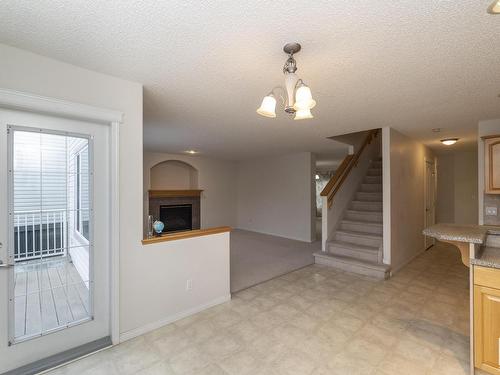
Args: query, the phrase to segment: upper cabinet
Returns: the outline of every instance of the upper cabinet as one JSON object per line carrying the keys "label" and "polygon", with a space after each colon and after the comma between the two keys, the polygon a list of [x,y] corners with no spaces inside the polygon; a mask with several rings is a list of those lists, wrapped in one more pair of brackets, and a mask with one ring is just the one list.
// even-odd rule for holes
{"label": "upper cabinet", "polygon": [[500,135],[484,137],[485,161],[485,193],[490,194],[500,194]]}

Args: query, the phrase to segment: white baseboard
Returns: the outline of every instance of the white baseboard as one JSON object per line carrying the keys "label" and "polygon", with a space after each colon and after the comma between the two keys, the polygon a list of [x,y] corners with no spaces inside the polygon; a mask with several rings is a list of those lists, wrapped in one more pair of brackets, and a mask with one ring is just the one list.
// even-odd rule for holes
{"label": "white baseboard", "polygon": [[231,300],[231,295],[229,295],[220,297],[216,299],[209,302],[184,311],[178,313],[161,320],[154,322],[120,334],[120,343],[134,338],[162,327],[166,325],[174,322],[212,307]]}

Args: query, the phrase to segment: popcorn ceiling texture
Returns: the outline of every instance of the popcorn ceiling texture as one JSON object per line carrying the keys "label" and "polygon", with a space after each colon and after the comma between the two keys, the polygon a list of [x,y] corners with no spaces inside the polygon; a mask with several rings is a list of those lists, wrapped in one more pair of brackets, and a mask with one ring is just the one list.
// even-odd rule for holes
{"label": "popcorn ceiling texture", "polygon": [[[494,74],[500,55],[495,36],[500,33],[499,19],[485,13],[490,1],[457,0],[453,1],[422,0],[380,1],[359,0],[277,1],[250,0],[242,1],[163,1],[145,0],[136,2],[85,0],[64,1],[44,0],[2,0],[0,4],[0,42],[90,69],[144,83],[145,130],[144,135],[146,150],[177,152],[190,148],[199,149],[208,155],[231,159],[238,159],[300,151],[325,152],[335,149],[336,143],[326,137],[361,130],[389,126],[437,147],[441,147],[431,128],[443,128],[439,136],[456,136],[461,138],[457,149],[473,141],[479,119],[500,117],[497,94],[500,86],[500,75]],[[297,55],[298,73],[311,88],[318,105],[314,110],[315,120],[294,122],[281,112],[275,120],[263,118],[254,113],[264,94],[283,81],[281,69],[286,57],[281,49],[284,44],[292,41],[302,42],[303,50]]]}

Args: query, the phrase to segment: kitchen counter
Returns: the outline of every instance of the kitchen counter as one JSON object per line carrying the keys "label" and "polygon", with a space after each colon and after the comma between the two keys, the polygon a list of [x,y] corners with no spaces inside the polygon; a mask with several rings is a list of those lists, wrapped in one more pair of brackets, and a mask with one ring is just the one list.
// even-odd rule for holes
{"label": "kitchen counter", "polygon": [[466,225],[448,224],[442,223],[444,224],[436,224],[423,230],[423,234],[429,237],[432,237],[444,241],[452,241],[468,243],[480,244],[480,245],[484,244],[489,230],[489,228],[485,226],[473,225]]}
{"label": "kitchen counter", "polygon": [[500,269],[500,248],[494,247],[490,247],[486,246],[481,248],[479,254],[477,254],[476,258],[471,259],[471,265]]}
{"label": "kitchen counter", "polygon": [[486,243],[488,235],[500,235],[500,227],[476,225],[462,225],[441,223],[424,229],[423,234],[430,237],[435,238],[441,241],[450,243],[457,246],[461,253],[463,262],[467,267],[471,264],[495,268],[500,268],[500,248],[490,246]]}

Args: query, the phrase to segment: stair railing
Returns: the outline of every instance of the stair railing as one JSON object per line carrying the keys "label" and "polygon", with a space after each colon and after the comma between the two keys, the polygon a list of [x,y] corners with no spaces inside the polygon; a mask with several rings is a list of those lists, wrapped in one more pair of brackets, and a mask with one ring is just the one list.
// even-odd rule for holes
{"label": "stair railing", "polygon": [[369,131],[365,139],[355,154],[347,155],[341,163],[339,167],[324,188],[320,194],[320,195],[324,197],[328,197],[327,201],[328,203],[328,208],[331,208],[335,194],[337,193],[353,168],[357,166],[359,159],[363,152],[366,147],[372,142],[374,138],[378,135],[379,129],[375,129],[370,131]]}

